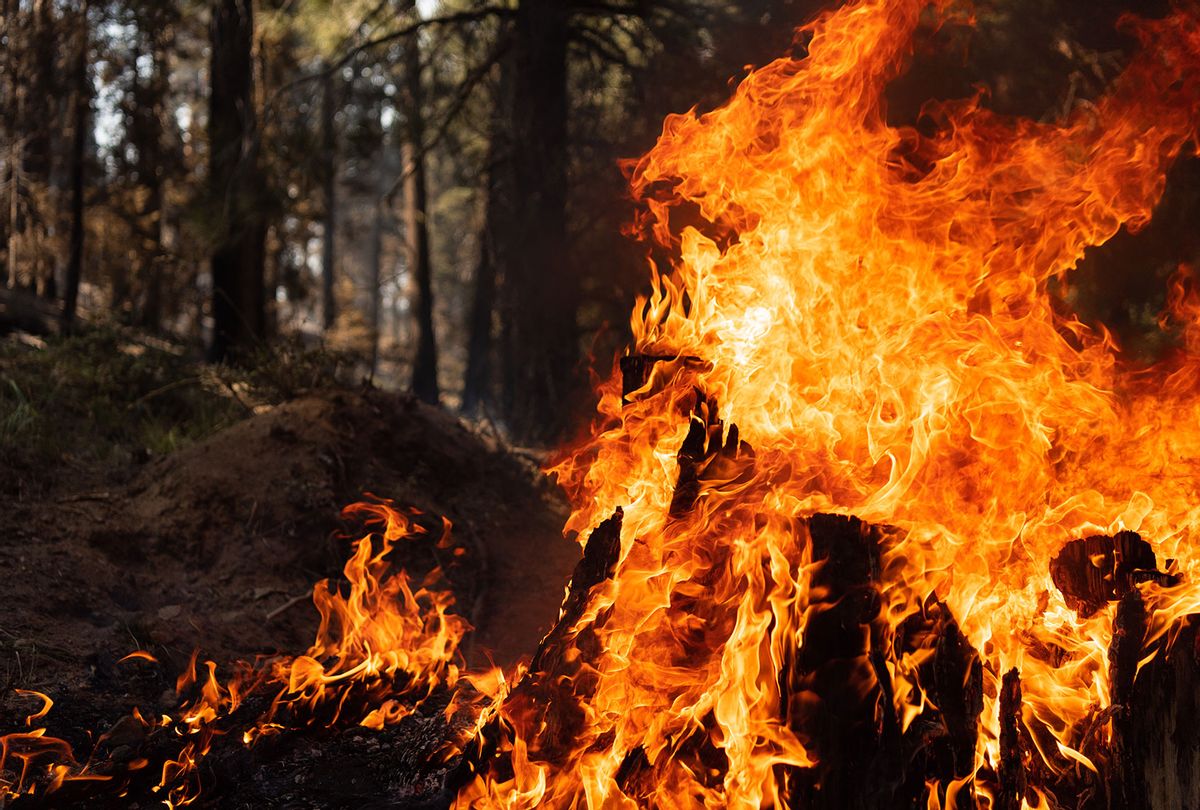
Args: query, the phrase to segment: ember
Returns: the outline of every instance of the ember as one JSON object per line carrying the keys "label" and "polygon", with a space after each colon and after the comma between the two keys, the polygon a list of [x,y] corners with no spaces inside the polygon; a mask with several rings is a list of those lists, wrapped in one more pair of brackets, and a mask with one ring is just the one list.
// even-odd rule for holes
{"label": "ember", "polygon": [[[1186,617],[1200,610],[1200,556],[1193,552],[1200,470],[1200,303],[1183,267],[1163,320],[1186,332],[1185,347],[1156,365],[1135,367],[1119,359],[1113,338],[1064,313],[1060,297],[1085,249],[1148,221],[1173,159],[1194,145],[1200,108],[1200,16],[1190,9],[1157,21],[1125,21],[1143,47],[1101,102],[1057,124],[1003,117],[972,100],[929,104],[922,132],[887,125],[882,94],[905,64],[917,26],[951,19],[958,5],[945,0],[860,0],[823,15],[805,29],[807,56],[777,61],[749,76],[718,111],[669,117],[655,148],[628,168],[652,265],[653,291],[633,309],[634,347],[601,389],[593,434],[550,467],[575,506],[567,525],[586,545],[557,624],[522,668],[464,673],[456,648],[468,629],[435,579],[417,586],[387,564],[390,546],[421,530],[408,513],[382,502],[350,507],[373,526],[346,565],[347,594],[316,586],[321,631],[305,656],[251,665],[224,679],[210,662],[180,681],[188,700],[177,717],[145,721],[153,736],[179,734],[179,750],[162,765],[157,794],[174,808],[203,798],[202,763],[219,738],[247,746],[312,727],[384,729],[434,705],[445,721],[445,743],[431,758],[459,807],[1033,807],[1133,805],[1146,790],[1131,759],[1139,729],[1128,711],[1139,670],[1165,658]],[[50,794],[69,780],[101,778],[125,790],[132,770],[79,762],[39,728],[51,700],[33,695],[28,731],[3,740],[8,797]],[[704,224],[680,226],[672,211],[698,207]]]}

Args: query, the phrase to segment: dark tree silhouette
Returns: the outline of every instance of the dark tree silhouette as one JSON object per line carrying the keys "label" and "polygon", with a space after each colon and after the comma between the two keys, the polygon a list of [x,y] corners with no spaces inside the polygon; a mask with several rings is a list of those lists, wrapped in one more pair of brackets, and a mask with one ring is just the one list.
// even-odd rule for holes
{"label": "dark tree silhouette", "polygon": [[577,316],[580,294],[579,279],[568,258],[566,224],[567,182],[567,50],[571,5],[557,0],[522,0],[513,21],[511,124],[512,200],[521,206],[502,249],[504,289],[501,305],[504,362],[502,414],[515,438],[522,441],[541,440],[555,435],[564,427],[566,397],[572,388],[579,356]]}
{"label": "dark tree silhouette", "polygon": [[335,275],[337,224],[337,135],[336,125],[337,103],[334,71],[326,67],[326,74],[322,80],[321,97],[321,173],[323,228],[322,239],[322,324],[325,331],[330,329],[336,324],[337,312],[335,289]]}
{"label": "dark tree silhouette", "polygon": [[62,321],[64,333],[74,329],[79,289],[81,280],[85,239],[85,181],[87,133],[92,89],[88,67],[89,39],[88,15],[90,3],[84,0],[79,11],[78,29],[76,35],[78,42],[73,71],[74,85],[73,114],[70,157],[70,228],[68,256],[64,277]]}
{"label": "dark tree silhouette", "polygon": [[254,73],[252,58],[254,23],[252,0],[215,0],[212,7],[209,116],[210,188],[216,212],[216,245],[211,258],[213,333],[209,356],[216,360],[227,360],[255,346],[265,335],[264,255],[265,227],[255,199],[258,191]]}
{"label": "dark tree silhouette", "polygon": [[[433,318],[433,274],[428,231],[428,195],[424,148],[425,128],[421,79],[421,53],[419,37],[415,34],[406,38],[404,44],[404,76],[402,92],[403,112],[406,124],[403,148],[404,196],[404,216],[408,242],[409,265],[416,282],[417,294],[415,305],[417,333],[417,344],[411,383],[412,391],[422,400],[436,404],[439,398],[437,371],[437,349]],[[410,11],[416,10],[415,1],[407,4]]]}

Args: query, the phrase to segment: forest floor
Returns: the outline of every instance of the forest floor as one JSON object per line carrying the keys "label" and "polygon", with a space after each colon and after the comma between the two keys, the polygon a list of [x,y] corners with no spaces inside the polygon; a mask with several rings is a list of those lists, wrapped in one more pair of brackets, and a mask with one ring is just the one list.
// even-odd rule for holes
{"label": "forest floor", "polygon": [[[0,735],[20,729],[37,702],[15,696],[13,688],[42,691],[57,703],[44,722],[50,731],[87,750],[87,732],[105,731],[138,704],[143,712],[170,712],[174,703],[173,682],[195,649],[221,666],[279,652],[301,654],[313,640],[319,617],[308,597],[316,581],[338,577],[358,527],[339,518],[340,509],[370,493],[451,521],[455,541],[466,553],[451,555],[427,543],[401,544],[395,563],[421,576],[438,563],[446,568],[459,608],[477,628],[464,645],[469,662],[510,664],[533,649],[554,620],[579,547],[559,534],[567,509],[560,495],[529,459],[509,451],[450,415],[408,397],[361,386],[272,391],[276,402],[255,401],[269,386],[227,380],[218,384],[168,350],[109,335],[46,348],[4,342],[0,349],[0,544],[5,590],[0,619]],[[159,664],[119,660],[139,648],[153,654]]]}

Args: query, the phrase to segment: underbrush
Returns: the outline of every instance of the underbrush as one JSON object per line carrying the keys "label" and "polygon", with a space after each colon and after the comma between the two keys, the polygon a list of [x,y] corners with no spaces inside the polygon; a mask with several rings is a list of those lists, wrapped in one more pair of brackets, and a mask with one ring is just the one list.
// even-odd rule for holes
{"label": "underbrush", "polygon": [[181,346],[117,327],[100,327],[76,336],[39,340],[12,336],[0,339],[0,458],[6,467],[51,471],[65,462],[122,464],[170,452],[202,439],[252,413],[314,389],[349,385],[354,363],[346,356],[289,342],[256,352],[240,367],[205,364]]}

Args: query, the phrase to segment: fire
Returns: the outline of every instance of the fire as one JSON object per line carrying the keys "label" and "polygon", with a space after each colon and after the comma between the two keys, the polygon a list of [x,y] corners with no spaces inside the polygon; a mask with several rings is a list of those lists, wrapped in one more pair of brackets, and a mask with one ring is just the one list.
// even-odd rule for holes
{"label": "fire", "polygon": [[[343,513],[372,530],[357,540],[343,571],[347,584],[344,590],[323,580],[314,587],[313,600],[321,618],[315,641],[304,655],[238,663],[230,677],[222,679],[213,660],[199,666],[196,652],[176,683],[179,695],[188,695],[177,716],[150,720],[135,709],[132,718],[147,729],[158,729],[179,736],[178,754],[163,763],[156,791],[171,808],[193,804],[202,793],[200,766],[218,737],[235,732],[247,747],[264,737],[311,726],[332,727],[357,725],[380,730],[417,710],[436,689],[455,690],[456,699],[446,710],[448,720],[464,710],[473,718],[503,690],[504,678],[497,672],[462,673],[458,645],[470,628],[465,619],[450,612],[454,600],[448,588],[438,586],[441,571],[433,571],[416,587],[404,570],[393,570],[389,557],[397,543],[427,534],[415,511],[402,510],[380,499],[348,506]],[[38,728],[0,738],[0,800],[38,792],[54,792],[67,780],[112,779],[90,774],[91,762],[79,769],[70,745]],[[40,693],[17,690],[20,695],[41,699],[43,705],[26,720],[31,727],[49,713],[54,702]],[[247,722],[234,720],[236,713],[253,699],[264,707]],[[451,526],[444,520],[438,546],[449,547]],[[138,650],[121,660],[155,661],[151,654]]]}
{"label": "fire", "polygon": [[[1071,539],[1138,530],[1172,570],[1138,586],[1153,613],[1151,641],[1198,605],[1195,490],[1200,454],[1196,294],[1189,274],[1180,277],[1166,318],[1183,326],[1182,353],[1148,369],[1123,364],[1111,337],[1064,313],[1054,294],[1089,247],[1148,221],[1173,159],[1194,141],[1200,114],[1200,17],[1181,11],[1161,21],[1125,21],[1144,47],[1104,99],[1062,123],[1039,123],[992,114],[976,99],[927,105],[933,135],[887,125],[882,92],[911,54],[911,38],[931,4],[917,0],[862,0],[823,15],[802,32],[810,40],[804,60],[781,59],[749,76],[726,106],[709,114],[671,116],[655,149],[631,166],[631,186],[646,208],[640,225],[655,259],[652,292],[634,310],[635,356],[655,359],[643,384],[624,401],[618,376],[604,385],[595,435],[554,469],[576,505],[567,528],[583,532],[623,506],[622,556],[613,582],[592,594],[598,653],[584,705],[587,722],[568,755],[539,760],[514,746],[514,776],[482,778],[461,800],[474,806],[760,806],[783,803],[790,771],[815,761],[803,729],[806,708],[780,689],[781,676],[823,607],[804,519],[819,512],[851,515],[894,530],[881,540],[881,597],[887,632],[866,647],[886,660],[893,711],[905,728],[924,707],[928,692],[916,673],[931,649],[897,650],[900,630],[934,599],[947,609],[983,663],[982,743],[967,777],[942,790],[971,790],[970,775],[999,762],[1001,675],[1017,668],[1031,732],[1050,772],[1097,767],[1080,749],[1080,724],[1112,703],[1108,664],[1115,606],[1081,617],[1051,580],[1051,561]],[[695,426],[722,442],[717,415],[736,427],[749,452],[700,454],[700,472],[684,470]],[[847,673],[868,694],[879,675],[867,668]],[[627,770],[634,759],[653,778],[631,789]],[[689,475],[695,502],[681,511],[675,505]],[[539,730],[515,716],[516,735],[536,739]],[[955,4],[937,1],[931,13],[944,21]]]}
{"label": "fire", "polygon": [[[266,711],[239,733],[247,746],[262,737],[308,726],[359,725],[375,729],[397,723],[417,709],[436,687],[454,688],[460,683],[458,644],[471,627],[463,618],[448,612],[454,601],[449,589],[414,588],[405,571],[392,571],[389,556],[397,542],[425,534],[427,530],[415,520],[417,513],[401,511],[386,500],[357,503],[342,511],[347,518],[357,519],[374,530],[357,540],[343,572],[349,588],[345,594],[324,580],[315,585],[312,598],[321,618],[315,642],[303,656],[278,659],[263,667],[242,663],[233,677],[223,684],[217,676],[215,662],[206,662],[204,676],[196,675],[196,654],[177,684],[181,694],[199,682],[199,698],[183,706],[177,729],[186,742],[177,758],[164,764],[160,784],[173,808],[192,803],[200,793],[198,764],[210,750],[214,737],[229,732],[223,725],[250,694],[272,686],[277,690]],[[499,681],[482,674],[470,680],[481,701],[499,686]],[[449,547],[450,525],[444,521],[439,547]],[[440,570],[429,574],[427,585],[438,582]]]}
{"label": "fire", "polygon": [[[313,595],[322,623],[306,655],[247,666],[222,683],[211,661],[198,675],[194,659],[180,686],[199,693],[168,725],[183,738],[181,754],[164,767],[160,786],[172,807],[198,796],[197,765],[240,705],[269,687],[275,696],[240,733],[244,742],[312,725],[397,723],[440,687],[457,691],[449,711],[466,706],[477,745],[455,744],[476,767],[457,807],[791,807],[828,754],[814,728],[832,716],[812,686],[833,672],[839,701],[871,704],[873,722],[902,734],[936,705],[933,695],[980,685],[980,728],[953,780],[927,784],[927,807],[951,807],[961,795],[988,808],[1002,749],[1028,739],[1044,775],[1086,774],[1112,727],[1114,642],[1133,645],[1135,672],[1151,660],[1174,620],[1200,610],[1200,557],[1194,551],[1200,452],[1200,298],[1191,269],[1181,267],[1161,323],[1183,334],[1182,348],[1155,365],[1136,367],[1124,360],[1110,335],[1067,314],[1058,295],[1086,249],[1148,221],[1173,160],[1195,142],[1200,107],[1200,16],[1182,10],[1160,21],[1125,21],[1143,47],[1105,97],[1062,123],[1038,123],[991,113],[976,99],[928,104],[932,133],[888,125],[882,94],[904,65],[919,24],[950,19],[952,0],[856,0],[806,26],[807,56],[776,61],[747,77],[726,106],[705,115],[671,116],[655,148],[629,168],[652,263],[652,292],[634,308],[632,354],[602,388],[594,433],[552,468],[575,505],[567,527],[588,542],[561,618],[525,669],[465,675],[455,652],[467,628],[445,592],[388,570],[391,545],[424,530],[406,513],[379,502],[351,508],[378,530],[359,541],[345,569],[348,593],[320,584]],[[37,731],[5,738],[2,761],[23,763],[8,793],[20,794],[47,742]],[[1140,595],[1150,620],[1145,639],[1114,639],[1119,596]],[[1055,580],[1070,565],[1091,566],[1105,590],[1090,602]],[[930,683],[930,661],[961,660],[962,681]],[[809,640],[834,663],[812,661]]]}

